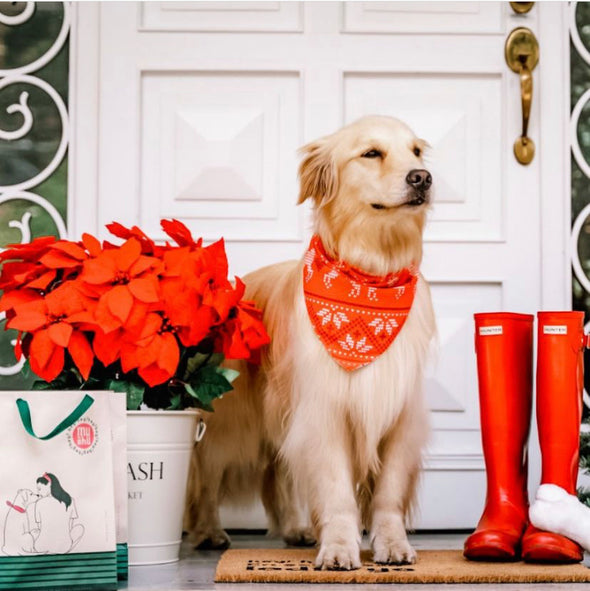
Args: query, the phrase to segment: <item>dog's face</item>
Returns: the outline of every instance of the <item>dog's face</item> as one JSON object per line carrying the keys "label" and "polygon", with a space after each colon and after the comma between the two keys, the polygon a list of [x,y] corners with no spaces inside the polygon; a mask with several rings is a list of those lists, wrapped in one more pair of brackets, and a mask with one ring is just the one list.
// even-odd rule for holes
{"label": "dog's face", "polygon": [[33,494],[31,490],[27,489],[19,489],[17,493],[16,501],[21,507],[26,508],[33,500],[37,498],[37,496]]}
{"label": "dog's face", "polygon": [[[415,135],[407,125],[395,118],[372,116],[363,118],[330,135],[305,146],[302,150],[304,157],[299,170],[301,182],[299,203],[310,197],[314,199],[318,230],[327,247],[354,261],[360,259],[361,251],[379,253],[385,260],[388,252],[397,251],[402,247],[409,252],[400,264],[418,263],[421,256],[421,241],[426,211],[431,199],[432,177],[424,165],[423,156],[427,143]],[[385,263],[368,266],[383,268]]]}

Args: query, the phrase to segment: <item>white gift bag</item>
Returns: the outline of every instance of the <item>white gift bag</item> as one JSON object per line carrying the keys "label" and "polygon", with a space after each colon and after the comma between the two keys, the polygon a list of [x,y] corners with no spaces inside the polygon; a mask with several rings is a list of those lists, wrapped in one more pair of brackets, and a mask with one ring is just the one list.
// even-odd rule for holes
{"label": "white gift bag", "polygon": [[112,392],[102,392],[97,394],[108,396],[112,428],[113,466],[114,482],[114,493],[116,528],[117,566],[118,580],[126,580],[128,576],[128,496],[127,473],[127,428],[126,393]]}
{"label": "white gift bag", "polygon": [[111,403],[109,394],[75,391],[0,392],[0,502],[4,506],[0,512],[0,590],[48,589],[78,590],[115,589],[117,580],[115,506],[113,477]]}

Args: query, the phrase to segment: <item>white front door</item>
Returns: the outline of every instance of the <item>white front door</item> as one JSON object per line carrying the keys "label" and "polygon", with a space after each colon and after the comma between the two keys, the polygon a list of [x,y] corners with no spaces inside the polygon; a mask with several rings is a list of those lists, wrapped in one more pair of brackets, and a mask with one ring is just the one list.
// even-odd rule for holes
{"label": "white front door", "polygon": [[[434,177],[435,203],[427,230],[423,274],[431,282],[439,330],[440,351],[426,384],[434,431],[422,482],[418,528],[469,528],[477,521],[485,496],[485,472],[480,440],[472,313],[480,311],[507,310],[533,313],[542,306],[566,306],[565,244],[567,212],[564,178],[565,156],[558,162],[566,122],[564,82],[549,78],[566,66],[564,7],[558,3],[537,3],[529,14],[517,17],[506,2],[172,2],[126,3],[113,2],[77,7],[80,110],[96,91],[97,148],[77,129],[79,159],[85,159],[83,146],[95,151],[97,166],[96,215],[100,227],[113,220],[138,224],[151,235],[160,239],[159,218],[178,217],[208,241],[225,236],[232,272],[241,275],[260,266],[301,255],[309,237],[309,212],[297,207],[297,147],[369,112],[400,117],[433,146],[429,167]],[[529,133],[537,144],[537,156],[528,167],[516,163],[511,146],[521,130],[520,80],[504,63],[504,43],[508,33],[520,24],[534,30],[541,46],[541,61],[534,72],[535,88]],[[73,218],[85,224],[85,200],[93,198],[78,177]],[[257,512],[227,516],[225,525],[263,526]],[[84,65],[98,68],[98,86],[93,87]],[[533,453],[532,484],[538,474],[538,454]]]}

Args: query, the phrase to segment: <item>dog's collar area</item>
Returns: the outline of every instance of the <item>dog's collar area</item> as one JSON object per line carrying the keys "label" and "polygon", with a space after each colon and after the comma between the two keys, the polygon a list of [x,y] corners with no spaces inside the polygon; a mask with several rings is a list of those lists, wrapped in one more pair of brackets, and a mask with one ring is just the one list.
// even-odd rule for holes
{"label": "dog's collar area", "polygon": [[346,371],[352,371],[371,363],[389,347],[403,326],[413,303],[418,278],[417,267],[411,265],[396,272],[381,276],[368,274],[343,260],[331,258],[327,253],[318,235],[314,235],[304,257],[303,276],[303,288],[308,315],[315,333],[331,357]]}
{"label": "dog's collar area", "polygon": [[25,509],[19,506],[14,504],[9,501],[6,501],[6,505],[11,508],[15,510],[20,513],[25,513]]}

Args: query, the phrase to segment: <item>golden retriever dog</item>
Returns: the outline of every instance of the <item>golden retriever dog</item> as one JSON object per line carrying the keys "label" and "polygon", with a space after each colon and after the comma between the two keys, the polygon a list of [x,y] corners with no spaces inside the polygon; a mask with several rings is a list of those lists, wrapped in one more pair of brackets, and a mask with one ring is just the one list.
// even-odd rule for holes
{"label": "golden retriever dog", "polygon": [[[414,502],[423,449],[428,435],[428,413],[422,393],[423,368],[436,329],[429,288],[422,276],[414,270],[415,297],[402,329],[385,351],[366,366],[350,371],[337,364],[315,333],[306,308],[303,286],[306,258],[265,267],[246,276],[247,294],[264,312],[264,321],[272,339],[259,366],[232,363],[241,372],[233,391],[214,403],[215,412],[206,416],[207,434],[195,449],[185,525],[195,546],[224,547],[230,542],[219,521],[218,504],[227,501],[246,501],[260,491],[273,530],[291,544],[318,544],[317,566],[326,569],[359,569],[362,530],[366,527],[376,563],[415,563],[416,553],[407,540],[406,525]],[[299,203],[313,199],[314,229],[328,256],[373,276],[384,276],[408,268],[418,269],[422,258],[422,238],[430,197],[431,178],[422,161],[425,144],[401,121],[388,117],[370,115],[302,148]]]}

